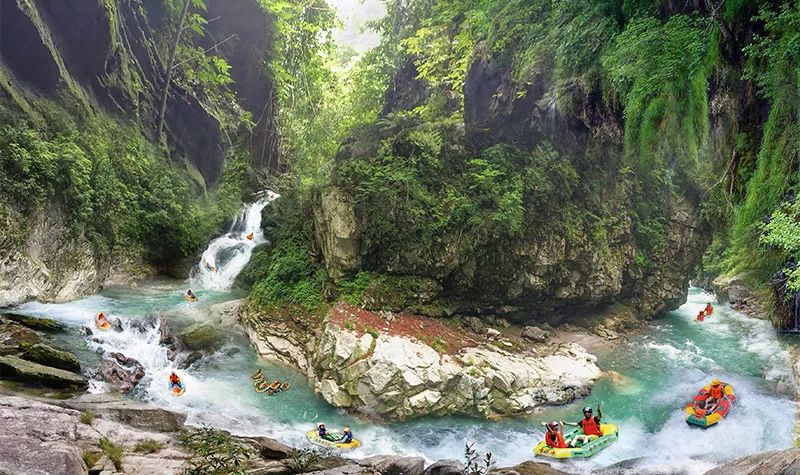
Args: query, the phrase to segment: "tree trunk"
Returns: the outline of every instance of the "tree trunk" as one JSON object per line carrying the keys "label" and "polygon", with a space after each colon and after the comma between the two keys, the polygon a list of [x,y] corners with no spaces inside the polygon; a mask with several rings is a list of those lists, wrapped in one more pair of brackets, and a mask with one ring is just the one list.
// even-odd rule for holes
{"label": "tree trunk", "polygon": [[162,92],[157,123],[157,136],[159,140],[161,139],[165,118],[168,95],[177,50],[188,11],[190,6],[191,0],[185,0],[171,48],[168,61],[164,73],[164,82],[162,88]]}

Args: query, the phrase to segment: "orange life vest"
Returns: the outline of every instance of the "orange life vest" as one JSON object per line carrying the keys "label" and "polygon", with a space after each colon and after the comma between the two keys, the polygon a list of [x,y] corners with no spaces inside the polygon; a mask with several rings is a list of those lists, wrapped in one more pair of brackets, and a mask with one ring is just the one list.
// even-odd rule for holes
{"label": "orange life vest", "polygon": [[695,408],[694,411],[694,416],[697,418],[702,418],[706,416],[708,410],[704,409]]}
{"label": "orange life vest", "polygon": [[704,321],[705,317],[705,315],[702,311],[701,313],[699,313],[696,319],[698,320],[696,321]]}
{"label": "orange life vest", "polygon": [[579,423],[581,426],[585,435],[595,435],[602,436],[602,433],[598,424],[594,416],[587,419],[582,419]]}
{"label": "orange life vest", "polygon": [[709,393],[712,398],[718,400],[722,398],[724,394],[724,384],[720,383],[719,385],[710,387]]}
{"label": "orange life vest", "polygon": [[712,312],[713,314],[713,308],[711,304],[708,304],[705,308],[705,312],[710,315]]}
{"label": "orange life vest", "polygon": [[560,432],[552,432],[548,430],[545,434],[545,441],[548,446],[556,448],[567,448],[566,444]]}

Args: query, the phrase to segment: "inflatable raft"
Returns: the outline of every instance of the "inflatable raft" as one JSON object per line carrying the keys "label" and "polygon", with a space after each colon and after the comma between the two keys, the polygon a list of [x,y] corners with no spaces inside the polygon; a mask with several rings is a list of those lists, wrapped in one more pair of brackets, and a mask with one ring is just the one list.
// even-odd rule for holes
{"label": "inflatable raft", "polygon": [[687,418],[687,423],[691,425],[706,428],[710,427],[716,424],[726,417],[736,399],[731,385],[721,382],[724,388],[723,393],[723,397],[720,401],[718,406],[712,413],[703,414],[698,405],[699,401],[704,401],[710,397],[709,393],[711,386],[707,385],[700,390],[689,405],[686,406],[685,411]]}
{"label": "inflatable raft", "polygon": [[[543,439],[533,450],[536,455],[559,459],[580,458],[587,458],[592,456],[604,449],[618,440],[618,427],[613,424],[601,424],[601,428],[602,436],[590,436],[591,440],[584,444],[579,441],[576,447],[560,448],[549,447]],[[577,428],[564,434],[564,441],[571,440],[574,436],[582,433],[582,429]]]}
{"label": "inflatable raft", "polygon": [[112,327],[111,326],[111,325],[107,318],[104,317],[101,323],[100,316],[100,315],[104,315],[100,312],[95,319],[96,326],[101,330],[107,330]]}
{"label": "inflatable raft", "polygon": [[179,381],[177,384],[169,383],[169,387],[170,393],[174,396],[181,396],[185,393],[186,389],[185,385],[183,381]]}
{"label": "inflatable raft", "polygon": [[[312,430],[307,433],[307,438],[310,443],[322,447],[343,450],[349,450],[357,448],[361,445],[359,440],[354,438],[350,443],[343,443],[333,440],[328,440],[320,438],[316,430]],[[330,432],[328,434],[333,437],[340,439],[341,438],[341,434]]]}
{"label": "inflatable raft", "polygon": [[184,294],[184,300],[192,302],[199,300],[197,296],[191,296]]}

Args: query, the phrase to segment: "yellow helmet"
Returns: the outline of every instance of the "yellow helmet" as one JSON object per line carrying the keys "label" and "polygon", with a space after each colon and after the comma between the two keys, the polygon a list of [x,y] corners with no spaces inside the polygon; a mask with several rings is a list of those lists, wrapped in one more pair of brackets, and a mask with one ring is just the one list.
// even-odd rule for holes
{"label": "yellow helmet", "polygon": [[349,427],[345,427],[343,430],[343,432],[350,432],[350,428]]}
{"label": "yellow helmet", "polygon": [[721,381],[717,378],[713,378],[711,382],[711,385],[715,386],[720,384]]}

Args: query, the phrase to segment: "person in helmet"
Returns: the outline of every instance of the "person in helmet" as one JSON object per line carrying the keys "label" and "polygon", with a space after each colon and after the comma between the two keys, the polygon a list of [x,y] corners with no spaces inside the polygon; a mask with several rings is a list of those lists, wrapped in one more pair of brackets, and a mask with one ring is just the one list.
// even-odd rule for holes
{"label": "person in helmet", "polygon": [[552,421],[546,424],[545,442],[549,447],[556,448],[567,448],[567,444],[565,442],[562,434],[563,432],[563,427],[564,423],[561,422]]}
{"label": "person in helmet", "polygon": [[349,427],[344,427],[342,437],[340,441],[342,443],[351,443],[353,439],[353,436],[351,431]]}
{"label": "person in helmet", "polygon": [[318,435],[321,439],[331,441],[337,441],[337,437],[334,435],[330,433],[328,433],[324,423],[319,423],[317,431],[318,431]]}
{"label": "person in helmet", "polygon": [[578,441],[581,441],[583,445],[591,440],[593,435],[599,437],[603,435],[601,429],[601,417],[602,417],[600,404],[597,405],[597,415],[595,416],[591,407],[590,406],[584,407],[583,412],[584,418],[577,423],[567,423],[567,424],[577,426],[581,428],[583,433],[575,436],[568,443],[570,447],[575,447]]}
{"label": "person in helmet", "polygon": [[719,404],[720,400],[724,397],[724,389],[726,385],[717,378],[713,378],[710,385],[708,393],[709,393],[709,397],[707,398],[706,403],[707,407],[714,408],[709,410],[709,412],[713,412]]}
{"label": "person in helmet", "polygon": [[712,304],[709,302],[708,302],[704,310],[705,314],[708,316],[710,316],[713,312],[714,309],[713,308]]}

